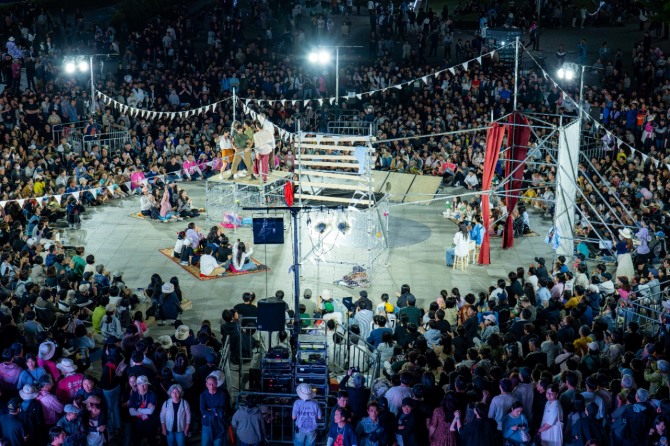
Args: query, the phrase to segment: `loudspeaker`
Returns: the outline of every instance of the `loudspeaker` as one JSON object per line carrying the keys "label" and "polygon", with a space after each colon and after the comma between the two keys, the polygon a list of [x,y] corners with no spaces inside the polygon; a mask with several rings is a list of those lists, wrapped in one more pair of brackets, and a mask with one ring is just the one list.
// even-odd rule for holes
{"label": "loudspeaker", "polygon": [[284,302],[265,299],[261,299],[258,303],[257,322],[258,326],[258,330],[263,331],[279,332],[285,329],[285,313],[286,307]]}

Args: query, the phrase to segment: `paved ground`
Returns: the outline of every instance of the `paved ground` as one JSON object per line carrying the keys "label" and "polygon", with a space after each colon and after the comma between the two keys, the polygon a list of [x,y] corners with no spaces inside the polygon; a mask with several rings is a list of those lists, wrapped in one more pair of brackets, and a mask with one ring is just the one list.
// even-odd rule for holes
{"label": "paved ground", "polygon": [[[276,289],[283,289],[290,296],[293,292],[293,276],[289,273],[293,249],[287,227],[285,245],[256,246],[254,256],[272,269],[266,273],[204,281],[199,281],[173,262],[158,252],[160,248],[174,246],[176,232],[186,227],[185,223],[162,224],[132,218],[128,215],[139,210],[139,198],[132,197],[103,207],[87,209],[81,230],[66,231],[66,243],[75,245],[83,243],[88,251],[96,256],[96,263],[103,263],[109,271],[122,270],[127,285],[134,289],[146,287],[153,273],[159,273],[165,281],[174,276],[179,277],[185,296],[194,302],[193,309],[184,312],[184,322],[195,327],[204,319],[210,319],[217,328],[222,310],[240,302],[243,291],[254,291],[259,299],[273,294]],[[410,283],[420,305],[427,304],[437,296],[440,290],[456,287],[463,291],[482,292],[508,272],[520,265],[528,266],[536,255],[551,258],[551,251],[541,237],[517,239],[514,249],[501,250],[499,238],[492,241],[492,265],[487,267],[471,265],[463,272],[445,267],[444,251],[451,242],[457,225],[442,217],[444,202],[440,200],[432,205],[410,205],[390,208],[392,231],[403,233],[401,246],[390,249],[389,266],[376,269],[372,286],[367,290],[375,302],[383,292],[393,294],[404,283]],[[359,289],[352,289],[332,284],[350,270],[350,266],[318,265],[308,260],[302,263],[301,287],[309,287],[316,292],[329,288],[335,296],[357,295]],[[346,257],[363,261],[361,250],[339,244],[331,247],[331,258]],[[204,206],[204,182],[184,183],[196,206]],[[252,237],[250,229],[239,229],[237,233],[227,232],[230,238],[250,241]],[[542,218],[534,216],[534,226],[540,235],[546,232],[547,224]],[[215,224],[200,217],[195,221],[206,231]],[[312,242],[306,234],[303,238],[303,256],[309,251]],[[154,327],[162,333],[168,330]]]}

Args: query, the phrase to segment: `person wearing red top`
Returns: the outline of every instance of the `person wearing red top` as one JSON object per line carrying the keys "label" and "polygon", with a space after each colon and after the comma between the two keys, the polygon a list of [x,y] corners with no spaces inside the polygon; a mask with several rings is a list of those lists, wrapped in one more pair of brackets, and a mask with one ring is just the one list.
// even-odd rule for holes
{"label": "person wearing red top", "polygon": [[56,365],[63,375],[63,378],[58,382],[55,394],[58,399],[63,403],[66,404],[72,401],[78,391],[82,386],[84,375],[80,373],[76,373],[77,367],[71,359],[67,358],[64,358]]}

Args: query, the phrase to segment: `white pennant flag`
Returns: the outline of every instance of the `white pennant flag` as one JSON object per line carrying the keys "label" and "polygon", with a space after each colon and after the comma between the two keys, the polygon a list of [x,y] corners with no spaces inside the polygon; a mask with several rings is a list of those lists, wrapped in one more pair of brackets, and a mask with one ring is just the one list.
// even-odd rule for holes
{"label": "white pennant flag", "polygon": [[307,107],[306,106],[308,105],[309,101],[310,100],[304,100],[303,102],[303,106]]}
{"label": "white pennant flag", "polygon": [[492,51],[488,54],[490,57],[493,57],[495,53],[495,50],[494,50]]}
{"label": "white pennant flag", "polygon": [[109,185],[111,186],[107,186],[108,191],[112,194],[114,193],[114,185]]}
{"label": "white pennant flag", "polygon": [[246,99],[244,103],[244,105],[247,105],[247,107],[250,101],[250,99]]}
{"label": "white pennant flag", "polygon": [[482,62],[482,57],[480,56],[476,58],[477,61],[481,66]]}
{"label": "white pennant flag", "polygon": [[450,74],[455,75],[455,71],[454,67],[449,67],[448,70],[452,73]]}
{"label": "white pennant flag", "polygon": [[173,120],[175,119],[176,115],[176,114],[177,113],[174,112],[170,113],[170,119]]}
{"label": "white pennant flag", "polygon": [[0,201],[0,207],[2,207],[4,209],[7,203],[7,201]]}
{"label": "white pennant flag", "polygon": [[362,98],[362,94],[356,94],[356,97],[360,100]]}
{"label": "white pennant flag", "polygon": [[465,70],[469,69],[468,68],[468,63],[470,63],[466,61],[466,63],[465,61],[462,65]]}
{"label": "white pennant flag", "polygon": [[318,99],[319,106],[322,106],[323,104],[323,99]]}
{"label": "white pennant flag", "polygon": [[244,114],[247,114],[249,112],[249,108],[245,105],[243,105],[243,110]]}
{"label": "white pennant flag", "polygon": [[295,105],[297,101],[298,100],[292,100],[291,102],[292,106],[296,106]]}
{"label": "white pennant flag", "polygon": [[126,188],[130,189],[131,187],[131,182],[126,182],[125,184]]}
{"label": "white pennant flag", "polygon": [[281,101],[280,99],[280,103],[283,107],[285,105],[286,101],[287,100],[283,99]]}
{"label": "white pennant flag", "polygon": [[332,137],[335,146],[338,146],[339,144],[339,137],[337,136],[333,136],[333,139]]}
{"label": "white pennant flag", "polygon": [[89,190],[91,194],[92,194],[94,199],[98,198],[97,197],[97,189],[94,188]]}
{"label": "white pennant flag", "polygon": [[25,204],[25,199],[21,199],[17,200],[18,203],[21,208],[23,208],[24,202]]}
{"label": "white pennant flag", "polygon": [[402,90],[402,84],[398,84],[393,87],[400,90],[401,88]]}
{"label": "white pennant flag", "polygon": [[62,195],[58,194],[60,195],[54,195],[55,200],[56,200],[59,205],[61,204]]}
{"label": "white pennant flag", "polygon": [[334,96],[333,98],[332,96],[329,100],[330,105],[332,105],[335,100]]}
{"label": "white pennant flag", "polygon": [[428,78],[429,77],[425,76],[423,78],[422,76],[422,80],[427,86],[428,82]]}
{"label": "white pennant flag", "polygon": [[76,192],[74,192],[73,195],[78,202],[79,200],[80,192],[78,191]]}

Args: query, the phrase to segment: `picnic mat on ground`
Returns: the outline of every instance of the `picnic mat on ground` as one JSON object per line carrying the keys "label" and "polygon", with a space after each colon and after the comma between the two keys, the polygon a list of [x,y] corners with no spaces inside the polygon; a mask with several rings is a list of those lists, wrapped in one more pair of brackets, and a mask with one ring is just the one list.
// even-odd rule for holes
{"label": "picnic mat on ground", "polygon": [[[165,221],[152,219],[144,215],[140,212],[134,212],[129,215],[132,218],[151,221],[153,222],[170,223],[178,221],[188,220],[191,218],[182,218],[181,220],[173,219],[167,220]],[[198,209],[198,211],[201,215],[205,214],[205,209]]]}
{"label": "picnic mat on ground", "polygon": [[172,255],[173,248],[158,249],[163,254],[175,263],[198,279],[203,281],[216,279],[233,277],[270,271],[270,268],[253,258],[250,259],[257,265],[257,269],[249,271],[233,272],[228,271],[225,276],[201,276],[199,267],[191,265],[185,266],[180,264],[180,260]]}

